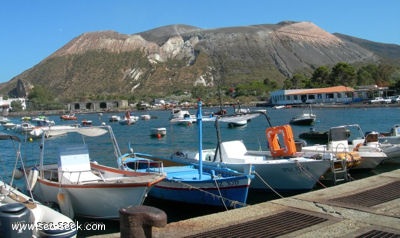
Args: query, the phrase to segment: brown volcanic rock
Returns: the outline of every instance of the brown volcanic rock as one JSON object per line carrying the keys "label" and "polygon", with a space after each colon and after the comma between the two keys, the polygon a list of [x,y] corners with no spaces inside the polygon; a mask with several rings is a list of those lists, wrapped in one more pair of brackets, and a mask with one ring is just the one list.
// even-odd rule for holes
{"label": "brown volcanic rock", "polygon": [[15,87],[16,79],[20,79],[31,85],[39,84],[48,87],[61,98],[86,97],[92,95],[134,95],[139,97],[144,95],[163,96],[178,90],[189,90],[196,84],[202,84],[213,87],[216,79],[220,79],[223,85],[231,87],[241,82],[269,78],[275,80],[280,84],[286,77],[290,77],[297,72],[310,72],[317,67],[323,65],[331,66],[339,62],[375,62],[380,59],[374,52],[366,49],[355,43],[329,33],[310,22],[283,22],[276,24],[270,24],[212,29],[205,29],[184,25],[171,25],[136,34],[128,35],[110,31],[86,33],[77,37],[35,66],[16,77],[1,87],[2,91]]}

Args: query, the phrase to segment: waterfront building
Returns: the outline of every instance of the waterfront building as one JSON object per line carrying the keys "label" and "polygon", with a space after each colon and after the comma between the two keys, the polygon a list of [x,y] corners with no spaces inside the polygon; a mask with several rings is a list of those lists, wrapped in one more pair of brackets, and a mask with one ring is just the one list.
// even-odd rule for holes
{"label": "waterfront building", "polygon": [[309,103],[348,103],[353,101],[354,95],[354,89],[350,87],[342,86],[337,86],[333,87],[321,88],[303,89],[299,89],[279,90],[271,92],[271,104],[276,105],[291,105]]}

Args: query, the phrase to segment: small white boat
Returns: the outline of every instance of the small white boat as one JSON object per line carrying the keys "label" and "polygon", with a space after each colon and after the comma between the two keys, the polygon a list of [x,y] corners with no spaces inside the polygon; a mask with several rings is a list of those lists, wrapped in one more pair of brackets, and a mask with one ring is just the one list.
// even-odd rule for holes
{"label": "small white boat", "polygon": [[17,124],[14,128],[15,131],[19,133],[24,133],[22,134],[30,132],[36,127],[34,125],[29,122],[24,122],[20,124]]}
{"label": "small white boat", "polygon": [[295,125],[311,125],[315,122],[317,117],[312,111],[310,105],[309,110],[309,112],[304,112],[301,114],[294,117],[290,120],[290,124]]}
{"label": "small white boat", "polygon": [[48,117],[44,116],[39,116],[35,118],[34,118],[31,120],[33,125],[36,126],[40,126],[38,127],[45,126],[53,126],[55,125],[55,121],[54,120],[50,120]]}
{"label": "small white boat", "polygon": [[45,133],[45,136],[46,138],[58,136],[66,134],[66,132],[67,130],[75,128],[79,126],[79,125],[74,124],[72,125],[59,125],[47,126],[35,127],[28,133],[33,137],[38,138],[42,137],[42,134]]}
{"label": "small white boat", "polygon": [[175,108],[171,110],[170,118],[169,116],[170,123],[172,123],[180,125],[191,125],[194,123],[196,123],[196,116],[191,114],[190,113],[189,111],[180,109],[181,108]]}
{"label": "small white boat", "polygon": [[12,122],[7,122],[1,125],[5,128],[3,129],[7,129],[5,130],[13,129],[15,127],[16,127],[17,124],[16,124]]}
{"label": "small white boat", "polygon": [[396,124],[390,130],[390,132],[381,132],[379,136],[379,141],[382,143],[396,144],[400,144],[400,125]]}
{"label": "small white boat", "polygon": [[124,118],[124,119],[119,120],[119,124],[124,125],[130,125],[134,124],[138,121],[139,117],[138,116],[134,116],[132,112],[126,111]]}
{"label": "small white boat", "polygon": [[145,115],[140,115],[140,119],[143,120],[150,120],[151,119],[151,115],[147,114],[143,114]]}
{"label": "small white boat", "polygon": [[121,120],[121,117],[117,115],[112,115],[111,117],[110,115],[109,122],[117,122]]}
{"label": "small white boat", "polygon": [[167,132],[166,128],[164,127],[161,127],[157,128],[151,128],[150,131],[150,135],[154,137],[160,138],[165,136]]}
{"label": "small white boat", "polygon": [[[19,191],[13,184],[14,179],[22,178],[24,173],[18,169],[16,167],[18,163],[22,163],[22,159],[19,146],[14,147],[16,150],[16,161],[12,176],[11,182],[7,184],[4,180],[0,180],[0,211],[1,237],[76,237],[77,233],[77,227],[73,220],[66,216],[48,207],[37,202],[31,197]],[[12,140],[14,144],[15,142],[21,144],[20,138],[2,133],[0,135],[0,140]],[[17,224],[35,224],[34,229],[14,229]],[[7,178],[6,173],[1,176]]]}
{"label": "small white boat", "polygon": [[100,140],[105,139],[104,136],[108,133],[107,137],[114,151],[111,156],[115,156],[115,160],[122,156],[118,145],[110,126],[94,126],[90,127],[78,127],[66,131],[68,135],[78,133],[82,138],[84,143],[81,144],[75,140],[73,144],[61,144],[58,149],[59,155],[54,158],[58,162],[50,164],[45,164],[44,149],[50,150],[48,145],[44,146],[46,141],[43,135],[39,163],[36,167],[38,172],[36,183],[29,188],[37,199],[45,203],[54,203],[59,205],[62,213],[72,218],[76,216],[81,217],[104,219],[119,219],[119,209],[130,206],[142,205],[147,194],[153,185],[164,179],[165,175],[159,173],[133,172],[126,171],[102,165],[92,161],[89,152],[89,144],[96,143]]}
{"label": "small white boat", "polygon": [[308,146],[304,146],[301,151],[304,153],[328,152],[336,154],[341,153],[357,152],[361,159],[359,165],[351,168],[352,170],[359,169],[373,169],[379,165],[383,161],[387,159],[387,155],[383,152],[382,148],[375,146],[366,143],[364,134],[362,130],[358,124],[353,124],[351,125],[344,125],[330,128],[328,134],[328,144],[319,144]]}
{"label": "small white boat", "polygon": [[10,122],[10,120],[8,118],[4,116],[0,116],[0,124],[4,124]]}

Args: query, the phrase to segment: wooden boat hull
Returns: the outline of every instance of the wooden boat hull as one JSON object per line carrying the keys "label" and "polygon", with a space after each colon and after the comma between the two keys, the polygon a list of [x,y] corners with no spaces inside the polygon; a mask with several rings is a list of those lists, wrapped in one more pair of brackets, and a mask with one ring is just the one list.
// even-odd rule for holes
{"label": "wooden boat hull", "polygon": [[[243,206],[246,202],[251,181],[253,176],[249,174],[250,166],[247,172],[242,174],[229,169],[218,168],[214,166],[209,166],[201,168],[203,172],[200,177],[198,166],[192,165],[184,165],[180,164],[179,166],[164,167],[162,172],[166,173],[166,178],[151,189],[149,195],[156,198],[173,201],[201,205],[231,207],[233,208]],[[156,165],[161,163],[151,159],[147,159],[150,155],[137,153],[139,154],[130,154],[122,156],[118,163],[120,167],[127,171],[132,170],[136,171],[143,170],[148,171],[160,169]]]}
{"label": "wooden boat hull", "polygon": [[[134,178],[136,177],[128,178],[133,175],[128,172],[100,165],[95,165],[92,163],[93,168],[104,173],[106,177],[104,181],[97,181],[75,184],[61,184],[55,181],[57,176],[55,170],[52,171],[52,179],[49,177],[46,179],[39,177],[35,186],[33,192],[37,199],[43,202],[50,202],[60,205],[60,201],[57,197],[60,191],[66,194],[69,198],[75,216],[102,219],[119,219],[119,209],[125,207],[139,205],[143,204],[145,197],[153,185],[161,181],[164,177],[153,174],[146,175],[142,173],[142,177]],[[110,177],[105,174],[121,174],[117,177]],[[49,167],[55,168],[57,165],[49,165]],[[50,169],[46,176],[50,176]]]}
{"label": "wooden boat hull", "polygon": [[[250,176],[245,175],[214,178],[208,174],[203,174],[201,179],[193,179],[198,177],[198,170],[196,169],[185,166],[180,166],[176,167],[168,167],[163,169],[167,174],[167,178],[153,187],[149,194],[149,195],[157,198],[187,203],[214,206],[240,207],[247,203],[246,202],[249,188],[251,180]],[[187,179],[180,179],[177,174],[181,173]]]}

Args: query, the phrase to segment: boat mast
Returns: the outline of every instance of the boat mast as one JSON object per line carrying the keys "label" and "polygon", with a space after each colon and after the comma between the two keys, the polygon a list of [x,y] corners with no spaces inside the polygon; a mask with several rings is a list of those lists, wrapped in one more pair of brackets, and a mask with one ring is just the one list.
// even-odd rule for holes
{"label": "boat mast", "polygon": [[200,99],[199,98],[198,103],[197,117],[198,131],[198,139],[199,147],[198,145],[199,153],[199,180],[201,180],[202,172],[203,168],[202,167],[202,103]]}

